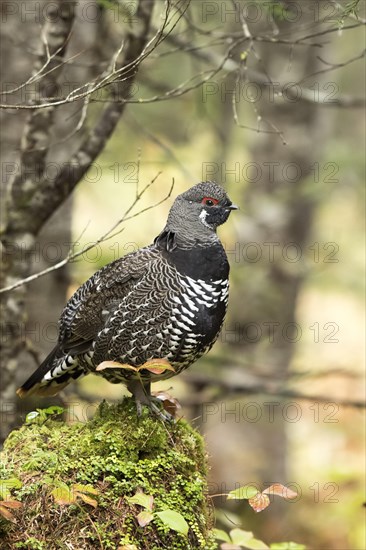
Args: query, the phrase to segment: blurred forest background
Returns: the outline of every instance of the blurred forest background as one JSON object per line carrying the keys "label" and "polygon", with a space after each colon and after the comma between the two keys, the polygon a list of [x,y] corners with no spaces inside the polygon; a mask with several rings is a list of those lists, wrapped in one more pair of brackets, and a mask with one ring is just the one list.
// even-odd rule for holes
{"label": "blurred forest background", "polygon": [[[273,482],[285,483],[300,493],[297,502],[274,501],[269,508],[257,516],[245,501],[228,505],[223,497],[213,498],[219,528],[243,527],[267,542],[292,539],[313,549],[362,550],[365,539],[362,505],[364,501],[364,270],[365,252],[364,199],[365,161],[364,83],[365,1],[175,0],[99,1],[75,2],[2,2],[2,138],[1,171],[2,215],[3,287],[60,262],[70,252],[85,251],[77,260],[2,295],[2,437],[36,407],[59,403],[69,405],[69,418],[87,419],[102,399],[119,400],[126,390],[91,375],[68,388],[59,398],[18,402],[14,391],[54,346],[57,320],[66,299],[103,264],[151,242],[161,230],[174,197],[198,181],[212,179],[222,184],[240,209],[219,232],[231,262],[231,289],[229,312],[219,340],[210,353],[181,376],[155,386],[179,398],[183,415],[205,434],[209,454],[211,494],[223,493],[250,482],[263,488]],[[132,214],[156,203],[162,203],[122,224],[123,231],[89,250],[85,249],[111,229],[136,198],[136,190],[154,181],[137,202]]]}

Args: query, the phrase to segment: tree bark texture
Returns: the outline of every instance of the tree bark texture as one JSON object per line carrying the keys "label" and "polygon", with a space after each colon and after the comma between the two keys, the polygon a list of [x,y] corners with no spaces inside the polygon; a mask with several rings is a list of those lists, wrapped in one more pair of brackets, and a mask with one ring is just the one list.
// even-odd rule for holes
{"label": "tree bark texture", "polygon": [[[97,120],[85,134],[78,146],[63,161],[61,167],[54,176],[47,168],[50,143],[58,127],[62,124],[55,107],[41,108],[33,111],[25,122],[20,145],[18,169],[9,182],[6,194],[6,211],[3,221],[1,241],[3,260],[0,286],[7,286],[30,274],[39,233],[45,223],[65,202],[110,138],[126,106],[123,99],[128,97],[149,39],[150,23],[155,2],[149,0],[139,0],[136,15],[138,22],[137,27],[127,31],[123,50],[116,62],[116,68],[121,70],[121,77],[109,87],[111,101],[106,103]],[[30,361],[29,354],[25,356],[27,340],[24,336],[24,329],[27,325],[26,287],[21,287],[3,296],[2,305],[2,346],[1,390],[0,397],[2,405],[1,440],[16,424],[15,402],[16,374]],[[55,95],[64,70],[63,61],[69,50],[78,3],[59,1],[47,4],[47,14],[42,31],[39,51],[34,65],[33,76],[41,71],[44,76],[38,80],[32,96],[37,100]]]}

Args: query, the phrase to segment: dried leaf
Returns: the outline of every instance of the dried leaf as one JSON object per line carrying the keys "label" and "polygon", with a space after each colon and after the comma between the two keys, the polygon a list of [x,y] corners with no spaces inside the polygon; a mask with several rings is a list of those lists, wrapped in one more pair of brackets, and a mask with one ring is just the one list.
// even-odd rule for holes
{"label": "dried leaf", "polygon": [[94,507],[98,507],[98,502],[94,499],[89,496],[89,494],[97,495],[98,491],[92,485],[74,484],[70,489],[66,484],[62,482],[58,482],[58,486],[52,490],[51,494],[57,504],[62,505],[67,505],[74,504],[78,497],[86,503]]}
{"label": "dried leaf", "polygon": [[297,498],[298,494],[294,491],[283,485],[279,483],[277,483],[272,485],[263,491],[264,494],[275,495],[279,496],[286,499],[292,499]]}
{"label": "dried leaf", "polygon": [[85,493],[89,494],[98,495],[99,493],[100,492],[91,485],[75,484],[72,486],[72,490],[81,493]]}
{"label": "dried leaf", "polygon": [[261,493],[259,493],[256,495],[248,501],[250,505],[254,510],[256,512],[260,512],[262,511],[269,506],[270,502],[270,501],[269,497],[265,494]]}
{"label": "dried leaf", "polygon": [[2,504],[0,504],[0,515],[9,521],[15,522],[15,519],[12,513]]}
{"label": "dried leaf", "polygon": [[56,503],[60,505],[69,505],[75,502],[76,500],[76,495],[73,494],[67,486],[59,486],[52,490],[51,494],[53,497]]}
{"label": "dried leaf", "polygon": [[[157,375],[161,374],[167,370],[171,370],[172,369],[167,369],[165,366],[161,365],[160,366],[144,367],[143,368],[143,370],[147,370],[148,371],[152,373]],[[142,369],[138,369],[141,370],[142,370]]]}
{"label": "dried leaf", "polygon": [[94,507],[95,509],[98,505],[98,502],[94,499],[83,493],[77,492],[75,492],[75,496],[80,498],[86,503]]}
{"label": "dried leaf", "polygon": [[22,507],[23,505],[22,503],[16,500],[12,500],[10,499],[8,500],[4,500],[0,501],[0,515],[2,516],[9,521],[15,522],[16,521],[14,516],[10,510],[8,509],[18,509]]}
{"label": "dried leaf", "polygon": [[23,506],[22,502],[20,502],[16,500],[7,500],[3,501],[0,501],[0,505],[3,506],[7,507],[5,508],[17,509],[21,508]]}
{"label": "dried leaf", "polygon": [[153,520],[154,516],[150,511],[144,510],[143,509],[136,517],[138,522],[141,527],[145,527],[148,524]]}
{"label": "dried leaf", "polygon": [[152,392],[153,397],[154,396],[161,401],[164,409],[166,411],[174,418],[176,417],[178,412],[181,408],[181,406],[178,400],[171,396],[168,392],[159,391],[157,392]]}
{"label": "dried leaf", "polygon": [[118,549],[119,550],[138,550],[136,546],[133,544],[126,544],[128,545],[119,546]]}
{"label": "dried leaf", "polygon": [[137,372],[138,370],[139,369],[135,367],[127,364],[122,364],[118,362],[114,361],[104,361],[96,367],[96,371],[102,371],[106,369],[114,369],[131,370]]}
{"label": "dried leaf", "polygon": [[166,359],[153,359],[138,367],[138,371],[142,370],[146,370],[154,374],[160,374],[166,371],[166,370],[170,371],[175,372],[175,370]]}

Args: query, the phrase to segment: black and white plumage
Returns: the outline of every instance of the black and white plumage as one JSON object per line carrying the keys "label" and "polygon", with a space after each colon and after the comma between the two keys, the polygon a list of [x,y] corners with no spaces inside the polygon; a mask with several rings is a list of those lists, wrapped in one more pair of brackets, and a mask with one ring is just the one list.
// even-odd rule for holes
{"label": "black and white plumage", "polygon": [[[211,182],[202,182],[177,197],[170,211],[165,228],[156,238],[153,244],[116,260],[98,271],[77,290],[67,303],[60,317],[58,343],[41,365],[16,393],[22,397],[29,394],[53,395],[74,379],[91,372],[97,372],[112,383],[125,383],[138,402],[151,405],[150,382],[168,378],[186,368],[212,347],[218,336],[227,309],[229,264],[223,247],[216,233],[216,228],[227,220],[231,211],[236,208],[221,187]],[[109,369],[98,372],[96,367],[104,361],[113,361],[138,367],[153,359],[166,359],[174,369],[155,374],[142,368],[138,373],[124,369]]]}

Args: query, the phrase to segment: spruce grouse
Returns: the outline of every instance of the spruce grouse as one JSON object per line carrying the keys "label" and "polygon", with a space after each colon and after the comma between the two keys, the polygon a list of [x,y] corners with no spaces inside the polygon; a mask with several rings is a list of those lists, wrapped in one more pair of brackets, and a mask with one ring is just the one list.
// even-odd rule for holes
{"label": "spruce grouse", "polygon": [[[169,378],[185,369],[211,348],[218,336],[227,309],[229,264],[223,247],[216,233],[216,228],[227,220],[231,211],[237,209],[220,186],[212,182],[201,182],[177,197],[170,211],[166,225],[151,245],[118,259],[99,270],[78,289],[67,303],[60,317],[58,343],[34,373],[17,392],[20,397],[31,394],[54,395],[71,381],[91,372],[101,375],[112,383],[124,383],[135,398],[139,411],[144,403],[157,413],[157,407],[150,394],[150,382]],[[160,371],[136,368],[155,359],[164,359],[171,368]],[[118,362],[128,368],[96,370],[98,365],[106,361]]]}

